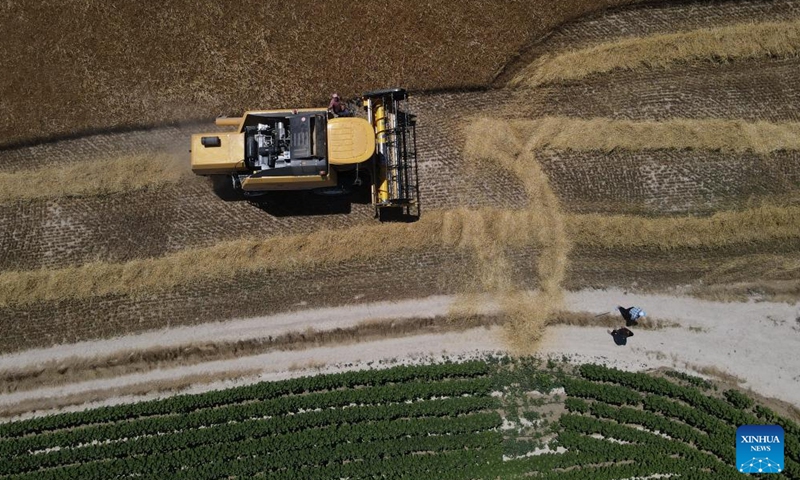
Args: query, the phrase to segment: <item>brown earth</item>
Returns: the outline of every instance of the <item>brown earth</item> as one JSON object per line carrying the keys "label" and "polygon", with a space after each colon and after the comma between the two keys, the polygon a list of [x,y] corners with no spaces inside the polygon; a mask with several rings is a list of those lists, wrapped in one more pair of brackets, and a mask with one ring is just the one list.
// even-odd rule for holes
{"label": "brown earth", "polygon": [[[471,165],[463,159],[464,127],[477,115],[507,119],[556,115],[661,120],[674,117],[796,121],[800,92],[797,59],[767,59],[720,64],[696,61],[661,70],[613,72],[570,83],[523,90],[441,91],[412,95],[412,107],[419,116],[418,139],[423,210],[481,206],[520,208],[527,204],[526,194],[515,176],[497,165]],[[414,253],[396,252],[380,262],[358,260],[295,272],[263,272],[221,282],[206,282],[144,297],[111,296],[0,308],[1,352],[176,326],[311,307],[459,292],[475,271],[474,259],[462,252],[429,251]],[[297,215],[303,196],[271,208],[217,199],[205,179],[193,178],[183,183],[115,195],[22,201],[0,204],[0,270],[25,270],[82,264],[97,259],[120,262],[248,236],[260,238],[373,222],[371,207],[354,203],[349,213]],[[173,51],[161,47],[165,33],[154,33],[152,45],[137,52],[127,50],[124,35],[78,66],[103,73],[83,91],[73,89],[85,75],[43,49],[33,57],[49,61],[65,89],[48,77],[25,87],[41,101],[23,117],[20,96],[0,111],[15,123],[14,133],[5,136],[7,142],[38,137],[40,109],[48,106],[53,132],[65,134],[103,126],[126,126],[240,111],[255,104],[320,101],[319,91],[332,90],[329,77],[318,72],[328,59],[316,56],[311,41],[322,42],[336,58],[343,56],[333,39],[309,33],[317,19],[299,15],[298,36],[311,35],[293,58],[277,59],[271,78],[304,78],[304,85],[248,82],[222,77],[210,66],[187,63],[198,44],[210,52],[252,52],[256,39],[239,40],[223,47],[202,30],[200,43],[183,38]],[[648,215],[699,214],[797,198],[800,170],[797,151],[785,151],[764,155],[685,150],[536,153],[564,212]],[[509,12],[478,1],[464,3],[464,23],[482,15],[481,27],[471,31],[458,22],[436,23],[449,12],[430,3],[424,26],[456,39],[426,50],[438,37],[417,36],[415,67],[404,71],[402,57],[361,78],[346,68],[335,87],[348,95],[374,86],[379,78],[416,88],[485,86],[508,58],[553,25],[587,7],[581,1],[563,5],[549,18],[534,16],[539,3],[515,3]],[[663,251],[653,248],[614,250],[577,246],[570,254],[565,285],[568,289],[615,287],[653,291],[677,289],[714,274],[721,265],[762,253],[790,259],[800,246],[796,241]],[[800,15],[800,1],[687,4],[625,9],[568,24],[529,51],[538,54],[605,41],[622,31],[629,35],[691,29],[707,22],[719,25],[752,19],[773,20]],[[205,123],[93,135],[0,150],[0,171],[21,172],[34,166],[71,164],[125,153],[182,152],[190,133],[214,126]],[[166,27],[190,16],[204,25],[219,7],[189,9],[180,2],[162,8],[175,10],[175,18],[141,6],[93,7],[70,1],[63,8],[86,14],[53,19],[51,11],[7,12],[53,20],[53,28],[68,22],[87,22],[99,15],[111,21],[64,52],[66,59],[80,58],[104,37],[104,31],[141,16],[155,17]],[[514,266],[513,279],[523,288],[536,288],[536,273],[529,270],[538,253],[529,250],[507,252]],[[325,3],[323,17],[346,18],[379,8],[378,3],[352,6]],[[133,87],[128,83],[166,65],[184,75],[178,86],[154,76]],[[291,8],[269,11],[261,4],[254,8],[266,25],[289,23]],[[14,63],[0,77],[4,91],[21,87],[18,77],[33,67]],[[261,64],[237,57],[243,79],[264,76]],[[505,33],[516,39],[499,47],[502,21],[516,20]],[[387,47],[389,53],[406,47],[404,32]],[[411,14],[398,22],[401,33],[419,19]],[[474,43],[496,42],[477,54],[464,46]],[[338,40],[357,46],[350,29]],[[68,124],[64,111],[79,106]],[[358,51],[348,64],[375,50]],[[746,271],[729,282],[748,280]],[[753,280],[774,278],[761,271]],[[13,28],[32,28],[25,19]],[[447,57],[447,65],[436,65],[434,60]],[[259,40],[276,46],[274,37]],[[381,22],[367,26],[377,32]],[[390,294],[383,282],[393,282]]]}
{"label": "brown earth", "polygon": [[800,7],[794,0],[762,1],[722,1],[702,2],[687,0],[665,2],[656,0],[629,7],[624,6],[589,15],[565,23],[547,34],[546,41],[538,42],[521,52],[518,58],[511,62],[497,79],[498,83],[506,83],[517,69],[528,65],[530,61],[544,54],[581,48],[599,43],[631,37],[688,31],[714,26],[719,27],[749,22],[784,21],[800,17]]}
{"label": "brown earth", "polygon": [[490,82],[495,72],[519,50],[564,21],[611,5],[630,4],[631,0],[566,0],[555,4],[546,0],[511,1],[498,8],[494,2],[467,0],[453,4],[435,1],[395,2],[362,1],[291,2],[246,0],[233,6],[212,1],[180,0],[143,4],[116,0],[100,3],[81,0],[60,1],[48,0],[34,3],[4,2],[0,7],[0,28],[4,33],[0,53],[5,65],[0,74],[0,89],[5,100],[0,108],[0,145],[101,130],[150,125],[237,113],[247,108],[322,104],[333,90],[347,96],[396,84],[417,90],[480,87]]}

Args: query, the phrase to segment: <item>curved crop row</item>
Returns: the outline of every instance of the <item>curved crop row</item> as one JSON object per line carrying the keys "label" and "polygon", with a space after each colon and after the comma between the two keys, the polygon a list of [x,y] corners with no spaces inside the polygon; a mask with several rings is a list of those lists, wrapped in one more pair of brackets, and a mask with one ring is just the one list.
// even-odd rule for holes
{"label": "curved crop row", "polygon": [[769,408],[760,405],[755,407],[755,411],[758,417],[769,423],[774,424],[781,425],[785,433],[785,454],[788,460],[793,462],[800,468],[800,426],[794,422],[778,415]]}
{"label": "curved crop row", "polygon": [[621,370],[593,364],[584,364],[579,369],[580,375],[588,380],[614,383],[628,387],[640,392],[651,393],[681,400],[694,407],[699,408],[707,413],[724,421],[731,425],[741,425],[754,423],[758,420],[753,415],[745,413],[723,400],[711,397],[694,388],[681,386],[662,378],[653,377],[643,373],[626,372]]}
{"label": "curved crop row", "polygon": [[[736,471],[730,464],[722,463],[716,456],[700,451],[686,444],[645,431],[621,424],[578,415],[565,414],[560,421],[565,430],[559,434],[558,443],[568,449],[600,455],[619,445],[607,439],[613,439],[634,444],[641,448],[646,460],[651,460],[668,456],[678,455],[687,462],[692,464],[697,468],[710,469],[719,472]],[[605,440],[598,440],[587,435],[598,434],[603,436]]]}
{"label": "curved crop row", "polygon": [[[104,441],[175,432],[260,418],[277,417],[291,413],[320,409],[327,409],[355,405],[384,405],[440,397],[460,397],[464,395],[477,395],[482,398],[474,403],[484,408],[488,405],[495,405],[497,400],[485,396],[489,393],[490,381],[487,377],[434,383],[411,383],[361,389],[328,391],[320,393],[277,398],[270,400],[197,411],[182,416],[150,417],[134,421],[57,432],[43,436],[43,440],[38,440],[34,437],[24,437],[0,442],[0,453],[23,454],[29,451],[97,441]],[[418,408],[422,411],[436,409],[435,404],[427,408],[423,402]],[[297,425],[311,417],[298,416]],[[335,421],[335,417],[327,417],[327,421]],[[399,408],[395,411],[404,411]]]}
{"label": "curved crop row", "polygon": [[679,379],[691,384],[702,389],[709,390],[713,388],[713,384],[707,380],[696,376],[687,374],[683,372],[672,370],[666,370],[664,374],[673,378]]}
{"label": "curved crop row", "polygon": [[181,414],[252,401],[278,398],[283,396],[365,386],[374,386],[423,380],[436,381],[451,378],[468,378],[487,375],[489,367],[484,362],[472,361],[461,363],[447,363],[419,366],[400,366],[382,370],[355,371],[310,377],[304,377],[276,382],[267,382],[200,394],[175,396],[167,399],[101,408],[38,418],[0,425],[0,437],[14,437],[54,430],[92,424],[106,423],[151,416]]}
{"label": "curved crop row", "polygon": [[[160,435],[120,442],[87,446],[76,449],[63,449],[41,454],[14,458],[0,466],[0,473],[5,474],[29,471],[74,463],[82,463],[112,458],[123,458],[138,455],[149,455],[193,448],[220,443],[228,443],[257,438],[267,438],[266,442],[277,442],[281,449],[301,448],[304,443],[311,443],[319,446],[341,441],[364,442],[376,439],[410,435],[465,433],[490,429],[500,425],[500,416],[494,413],[480,413],[451,419],[431,417],[403,420],[387,420],[365,423],[329,425],[304,431],[275,434],[274,421],[256,421],[188,431],[172,435]],[[299,443],[300,447],[291,446]]]}
{"label": "curved crop row", "polygon": [[[697,468],[720,470],[721,463],[717,459],[706,454],[692,449],[683,444],[662,438],[653,439],[645,446],[637,444],[628,444],[611,442],[606,439],[599,439],[569,430],[559,434],[558,443],[571,451],[578,451],[592,455],[607,455],[615,451],[626,452],[631,456],[630,460],[637,460],[641,461],[679,455],[685,462],[690,463]],[[618,435],[628,435],[621,432],[628,428],[617,424],[600,421],[599,433],[604,436],[609,435],[614,439]],[[576,465],[583,465],[582,461]]]}
{"label": "curved crop row", "polygon": [[342,443],[366,444],[374,441],[408,437],[424,437],[428,435],[459,435],[497,428],[502,423],[497,413],[480,413],[455,419],[427,418],[399,421],[395,420],[352,424],[342,424],[276,435],[268,428],[260,428],[263,422],[252,422],[205,429],[194,430],[174,435],[146,437],[142,439],[54,451],[43,454],[17,457],[0,465],[0,474],[10,474],[40,471],[44,469],[73,464],[82,464],[109,459],[131,458],[138,456],[151,456],[214,446],[228,448],[232,445],[250,444],[255,440],[262,451],[275,452],[329,447]]}
{"label": "curved crop row", "polygon": [[289,468],[295,468],[361,459],[367,460],[406,455],[416,452],[438,452],[452,450],[481,448],[500,443],[502,438],[499,432],[484,432],[473,434],[451,435],[402,438],[377,441],[365,444],[357,443],[341,443],[324,448],[311,447],[306,449],[286,451],[281,449],[279,445],[269,444],[256,439],[221,445],[207,446],[159,455],[143,456],[64,467],[36,472],[19,478],[55,479],[64,478],[109,478],[126,475],[139,475],[164,477],[185,469],[202,466],[208,467],[213,464],[226,462],[241,458],[247,458],[254,473]]}
{"label": "curved crop row", "polygon": [[712,434],[726,436],[729,438],[735,438],[735,428],[720,420],[699,410],[668,399],[664,397],[655,395],[650,395],[644,398],[643,404],[645,409],[660,413],[667,417],[677,419],[702,431]]}
{"label": "curved crop row", "polygon": [[[594,381],[615,383],[642,392],[660,395],[684,402],[687,406],[661,398],[646,396],[644,404],[646,408],[657,411],[663,411],[665,415],[676,416],[689,424],[694,422],[698,428],[712,428],[717,435],[734,435],[733,425],[760,424],[759,418],[752,414],[737,408],[727,401],[708,396],[694,388],[678,385],[663,378],[653,377],[643,373],[633,373],[594,364],[584,364],[579,368],[580,376]],[[785,445],[786,456],[784,473],[791,478],[800,478],[800,444],[791,422],[776,415],[769,415],[764,408],[756,406],[755,411],[763,419],[769,419],[770,423],[787,424],[792,434],[786,436]]]}
{"label": "curved crop row", "polygon": [[[276,480],[300,479],[305,480],[328,480],[332,478],[434,478],[438,480],[451,480],[467,478],[495,478],[491,475],[501,462],[501,453],[498,446],[494,445],[480,450],[469,450],[465,449],[440,452],[424,455],[408,455],[397,457],[385,458],[378,461],[356,461],[308,467],[290,468],[267,472],[261,478]],[[177,472],[171,477],[175,480],[184,479],[204,479],[219,478],[219,472],[223,471],[230,475],[241,477],[263,472],[253,472],[253,462],[249,460],[237,460],[221,465],[202,466],[188,471]],[[482,472],[488,473],[483,477]]]}
{"label": "curved crop row", "polygon": [[651,478],[655,475],[669,476],[678,475],[681,480],[716,480],[720,478],[718,473],[699,470],[696,466],[681,459],[675,459],[667,457],[651,457],[631,464],[613,465],[605,465],[582,468],[566,471],[551,472],[542,476],[535,477],[539,480],[584,480],[590,478],[594,480],[615,480],[633,478]]}
{"label": "curved crop row", "polygon": [[642,396],[628,388],[611,385],[601,384],[579,379],[569,379],[564,382],[565,391],[568,396],[595,399],[607,403],[618,405],[628,404],[633,405],[641,404]]}
{"label": "curved crop row", "polygon": [[689,444],[693,444],[696,448],[713,453],[723,461],[730,464],[735,463],[735,450],[732,445],[730,436],[717,434],[711,435],[694,428],[648,411],[625,407],[613,407],[607,404],[595,402],[590,406],[591,414],[596,417],[612,419],[622,424],[633,425],[640,425],[650,431],[659,432],[672,438]]}
{"label": "curved crop row", "polygon": [[[254,421],[261,421],[264,429],[271,428],[270,434],[281,434],[330,425],[411,418],[457,416],[496,407],[497,403],[496,399],[488,397],[474,397],[470,396],[383,405],[364,405],[354,406],[343,409],[329,409],[299,413],[258,420],[234,420],[226,425],[239,425]],[[0,442],[0,457],[7,458],[57,448],[72,448],[96,442],[111,442],[151,435],[160,435],[196,429],[204,426],[194,414],[180,417],[169,417],[160,422],[158,418],[148,418],[134,422],[96,426],[30,436]],[[231,418],[238,418],[232,414]]]}

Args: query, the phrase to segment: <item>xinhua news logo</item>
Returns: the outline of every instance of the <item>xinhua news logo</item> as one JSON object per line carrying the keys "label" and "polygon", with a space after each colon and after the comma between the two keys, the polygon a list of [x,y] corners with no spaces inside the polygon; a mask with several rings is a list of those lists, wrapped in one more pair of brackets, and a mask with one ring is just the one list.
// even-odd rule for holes
{"label": "xinhua news logo", "polygon": [[737,469],[743,473],[781,473],[784,467],[784,429],[778,425],[745,425],[738,427],[736,434],[736,455]]}

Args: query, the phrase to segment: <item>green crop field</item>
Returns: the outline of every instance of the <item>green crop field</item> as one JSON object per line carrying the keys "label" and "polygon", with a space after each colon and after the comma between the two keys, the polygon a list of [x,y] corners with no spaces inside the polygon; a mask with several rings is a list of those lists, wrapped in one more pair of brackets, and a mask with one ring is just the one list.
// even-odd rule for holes
{"label": "green crop field", "polygon": [[549,361],[546,367],[534,359],[493,359],[358,371],[263,383],[231,389],[30,419],[0,425],[0,477],[33,479],[150,477],[159,478],[244,478],[256,475],[265,478],[514,478],[518,477],[615,479],[660,474],[691,478],[736,478],[734,441],[737,424],[781,423],[786,431],[786,471],[775,478],[800,478],[799,427],[737,391],[717,392],[715,386],[698,378],[672,372],[673,378],[626,372],[590,364],[573,369]]}

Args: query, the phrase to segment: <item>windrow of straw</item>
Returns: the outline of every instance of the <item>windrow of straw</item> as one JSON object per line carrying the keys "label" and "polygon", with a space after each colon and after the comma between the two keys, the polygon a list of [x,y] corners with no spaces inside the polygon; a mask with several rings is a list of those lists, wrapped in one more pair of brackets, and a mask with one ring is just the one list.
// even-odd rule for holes
{"label": "windrow of straw", "polygon": [[177,156],[165,154],[156,155],[136,155],[113,159],[106,159],[79,163],[56,167],[44,167],[13,173],[0,173],[0,203],[41,198],[90,196],[121,193],[177,182],[191,175],[187,162]]}
{"label": "windrow of straw", "polygon": [[[481,137],[470,137],[466,154],[492,158],[521,178],[539,178],[538,163],[532,158],[516,160],[523,150],[528,157],[533,149],[590,150],[701,149],[765,154],[776,151],[800,149],[800,122],[777,123],[711,119],[698,120],[678,119],[659,122],[615,120],[605,118],[583,119],[567,117],[545,117],[537,120],[519,120],[498,128],[498,120],[481,120]],[[191,177],[188,162],[176,155],[159,154],[155,155],[139,155],[77,163],[57,168],[45,167],[13,173],[0,173],[0,203],[41,198],[88,196],[112,194],[157,187]],[[542,181],[531,181],[529,195],[543,199]],[[530,139],[525,146],[517,137]],[[479,145],[484,151],[469,153]]]}
{"label": "windrow of straw", "polygon": [[[474,236],[471,226],[483,222],[497,243],[514,246],[532,240],[529,233],[541,230],[540,219],[523,212],[508,214],[487,209],[474,211],[461,210],[428,212],[420,221],[413,224],[391,224],[364,226],[332,231],[326,230],[304,235],[277,236],[266,239],[242,239],[224,242],[207,248],[189,249],[158,258],[139,259],[123,263],[98,262],[52,270],[8,271],[0,273],[0,305],[21,304],[67,298],[83,298],[102,295],[160,291],[207,280],[230,278],[247,271],[295,271],[314,265],[339,263],[357,258],[378,258],[387,253],[408,250],[418,251],[437,247],[474,249],[483,240]],[[531,228],[520,229],[521,224]]]}
{"label": "windrow of straw", "polygon": [[[449,248],[474,250],[486,247],[486,240],[497,246],[521,247],[534,246],[543,250],[541,265],[537,266],[544,291],[553,291],[563,275],[562,254],[567,247],[551,233],[559,224],[542,210],[511,211],[487,209],[472,211],[467,210],[431,211],[414,224],[391,224],[355,227],[336,231],[318,231],[307,235],[277,236],[265,240],[247,239],[224,242],[211,247],[186,250],[162,257],[129,261],[124,263],[94,262],[80,266],[49,270],[9,271],[0,273],[0,306],[21,305],[42,301],[116,294],[124,295],[162,291],[193,283],[233,277],[247,271],[292,271],[315,265],[336,263],[358,258],[378,258],[388,252]],[[683,248],[715,248],[745,243],[800,240],[800,206],[782,207],[764,206],[742,211],[720,212],[710,217],[643,218],[634,216],[568,215],[563,218],[565,236],[575,244],[611,249],[628,248],[656,248],[664,250]],[[473,236],[471,226],[483,222],[490,235]]]}
{"label": "windrow of straw", "polygon": [[530,140],[529,148],[582,151],[595,150],[609,152],[613,150],[700,149],[742,153],[751,152],[762,154],[783,150],[800,150],[800,122],[771,123],[762,121],[750,122],[739,120],[705,119],[676,119],[661,121],[632,121],[603,118],[583,119],[568,117],[544,117],[540,119],[515,121],[513,128]]}
{"label": "windrow of straw", "polygon": [[792,255],[756,254],[743,256],[720,263],[703,275],[701,283],[692,287],[690,294],[703,298],[719,301],[745,301],[756,292],[773,301],[783,301],[795,303],[800,296],[800,253]]}
{"label": "windrow of straw", "polygon": [[601,44],[588,48],[542,56],[515,76],[508,85],[534,87],[545,84],[577,80],[596,74],[621,69],[664,68],[676,63],[698,60],[718,62],[761,57],[795,57],[800,49],[800,19],[783,22],[746,23],[722,27],[701,29],[689,32],[630,38]]}
{"label": "windrow of straw", "polygon": [[[466,139],[465,155],[477,164],[494,161],[514,174],[521,182],[528,197],[527,214],[540,217],[538,225],[540,229],[534,232],[541,250],[534,268],[537,273],[539,288],[535,296],[527,295],[511,282],[511,269],[502,253],[502,245],[491,242],[491,255],[478,251],[480,273],[491,272],[493,278],[499,277],[504,280],[495,284],[494,293],[499,295],[504,313],[508,318],[507,329],[507,339],[514,350],[520,352],[528,351],[541,338],[548,318],[561,307],[563,295],[561,284],[564,278],[570,245],[566,237],[563,218],[557,198],[549,186],[548,179],[533,155],[535,145],[531,140],[524,144],[519,130],[507,122],[500,122],[481,117],[468,125],[465,132]],[[532,225],[517,225],[522,229]]]}
{"label": "windrow of straw", "polygon": [[567,232],[576,244],[612,249],[629,248],[655,248],[663,250],[706,247],[715,248],[738,244],[795,240],[800,238],[800,206],[785,207],[765,205],[760,207],[739,211],[723,211],[706,218],[692,217],[673,217],[651,218],[623,215],[606,216],[595,214],[571,215],[567,222]]}

